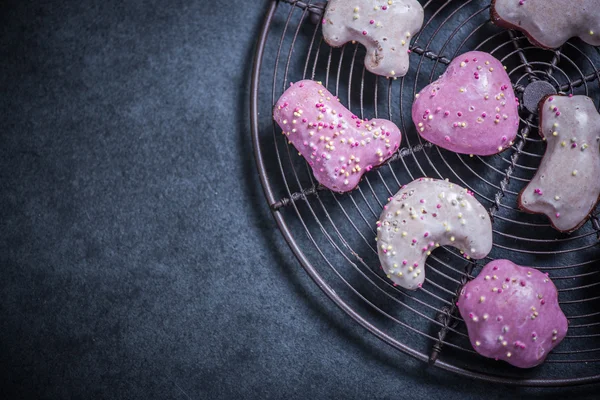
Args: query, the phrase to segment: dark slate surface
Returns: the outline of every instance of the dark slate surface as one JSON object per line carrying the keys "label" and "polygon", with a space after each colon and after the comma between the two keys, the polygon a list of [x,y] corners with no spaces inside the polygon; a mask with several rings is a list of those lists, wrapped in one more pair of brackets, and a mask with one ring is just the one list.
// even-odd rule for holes
{"label": "dark slate surface", "polygon": [[[0,314],[0,398],[143,398],[216,399],[253,398],[499,398],[522,394],[541,399],[549,391],[508,388],[467,381],[427,367],[387,348],[344,315],[319,291],[296,262],[273,222],[258,181],[251,152],[248,116],[249,66],[266,1],[131,1],[27,2],[11,0],[0,3],[0,262],[2,268]],[[556,395],[591,396],[598,387],[554,390]]]}

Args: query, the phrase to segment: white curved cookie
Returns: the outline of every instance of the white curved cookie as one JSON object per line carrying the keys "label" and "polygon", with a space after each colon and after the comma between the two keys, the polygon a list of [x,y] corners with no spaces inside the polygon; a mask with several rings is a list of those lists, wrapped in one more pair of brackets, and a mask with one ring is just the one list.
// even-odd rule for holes
{"label": "white curved cookie", "polygon": [[469,191],[446,181],[427,178],[420,178],[403,187],[386,205],[377,224],[377,240],[378,254],[383,268],[389,278],[402,287],[413,290],[421,286],[425,278],[424,268],[426,259],[435,248],[446,244],[464,251],[464,256],[476,259],[484,258],[492,250],[492,227],[488,213]]}
{"label": "white curved cookie", "polygon": [[365,68],[374,74],[389,77],[401,77],[407,73],[409,65],[409,45],[411,37],[421,29],[425,13],[417,0],[329,0],[323,20],[323,35],[325,40],[330,46],[339,47],[350,41],[357,41],[366,47]]}
{"label": "white curved cookie", "polygon": [[600,0],[579,0],[575,1],[555,0],[493,0],[491,9],[492,21],[497,25],[508,28],[520,30],[526,34],[532,43],[545,48],[557,48],[563,44],[572,37],[579,37],[587,43],[593,46],[600,46]]}
{"label": "white curved cookie", "polygon": [[527,212],[544,214],[549,217],[554,228],[563,232],[570,232],[580,227],[586,220],[598,202],[600,194],[600,118],[592,99],[585,96],[550,96],[540,103],[540,135],[547,140],[547,149],[535,176],[519,196],[519,207]]}

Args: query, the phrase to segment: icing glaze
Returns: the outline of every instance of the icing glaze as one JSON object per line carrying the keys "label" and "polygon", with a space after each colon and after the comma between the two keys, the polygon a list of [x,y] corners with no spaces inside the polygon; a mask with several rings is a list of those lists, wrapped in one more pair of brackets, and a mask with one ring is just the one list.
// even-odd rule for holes
{"label": "icing glaze", "polygon": [[521,193],[518,201],[521,209],[533,213],[546,214],[557,231],[570,232],[580,227],[586,220],[598,202],[600,194],[600,117],[592,100],[585,96],[554,96],[547,97],[540,102],[540,134],[547,142],[546,152],[534,177]]}
{"label": "icing glaze", "polygon": [[476,278],[465,285],[461,291],[457,305],[467,327],[470,341],[474,349],[485,357],[503,360],[517,367],[530,368],[542,363],[553,348],[559,344],[566,335],[568,327],[567,319],[559,306],[557,289],[548,276],[533,268],[519,266],[508,260],[494,260],[485,266]]}
{"label": "icing glaze", "polygon": [[402,187],[400,191],[392,197],[384,208],[377,225],[377,245],[380,262],[389,279],[404,288],[414,290],[421,286],[425,278],[425,262],[430,253],[438,247],[448,245],[462,250],[465,258],[482,259],[492,250],[492,228],[488,213],[469,191],[446,181],[427,178],[421,178]]}
{"label": "icing glaze", "polygon": [[318,82],[304,80],[291,85],[283,94],[274,106],[273,117],[288,140],[308,162],[316,179],[324,186],[336,192],[348,192],[356,187],[364,173],[384,163],[399,147],[401,140],[401,132],[395,124],[385,119],[362,120],[353,114],[341,104],[337,98]]}
{"label": "icing glaze", "polygon": [[339,47],[350,41],[360,42],[366,49],[365,66],[367,70],[377,75],[389,77],[401,77],[407,73],[409,66],[409,46],[411,37],[421,29],[424,17],[423,9],[417,0],[329,0],[322,22],[323,26],[323,35],[326,42],[333,47]]}
{"label": "icing glaze", "polygon": [[509,78],[501,63],[488,53],[474,51],[466,53],[454,59],[440,78],[423,89],[417,96],[412,109],[412,118],[420,135],[425,139],[443,148],[459,153],[481,155],[490,155],[498,153],[508,148],[517,135],[519,120],[517,107],[518,103]]}
{"label": "icing glaze", "polygon": [[546,48],[556,48],[562,45],[571,37],[579,37],[585,42],[594,46],[600,46],[600,0],[581,0],[569,2],[562,0],[493,0],[491,9],[492,21],[499,26],[522,31],[533,44]]}

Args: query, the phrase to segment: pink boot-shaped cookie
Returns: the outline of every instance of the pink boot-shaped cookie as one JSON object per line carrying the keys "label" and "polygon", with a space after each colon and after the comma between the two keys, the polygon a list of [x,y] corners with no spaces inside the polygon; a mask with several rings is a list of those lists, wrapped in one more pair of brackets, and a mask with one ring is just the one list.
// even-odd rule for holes
{"label": "pink boot-shaped cookie", "polygon": [[508,147],[517,135],[519,119],[517,108],[518,104],[510,80],[501,63],[488,53],[474,51],[466,53],[454,59],[440,78],[426,87],[417,95],[412,110],[412,117],[419,133],[423,138],[441,147],[458,153],[480,155],[484,156],[499,153]]}
{"label": "pink boot-shaped cookie", "polygon": [[366,47],[367,51],[365,62],[366,69],[375,74],[387,77],[402,77],[407,73],[409,66],[409,44],[412,36],[420,30],[424,19],[423,9],[417,0],[329,0],[323,20],[323,35],[325,40],[330,46],[339,47],[350,41],[357,41]]}
{"label": "pink boot-shaped cookie", "polygon": [[492,21],[499,26],[524,32],[533,44],[546,48],[556,48],[564,44],[569,38],[578,36],[585,42],[593,46],[600,46],[600,0],[579,0],[575,1],[555,0],[493,0],[491,9]]}
{"label": "pink boot-shaped cookie", "polygon": [[283,94],[275,105],[273,117],[288,139],[308,162],[311,167],[315,177],[322,185],[336,192],[348,192],[356,187],[364,173],[384,163],[399,148],[401,140],[401,132],[395,124],[385,119],[362,120],[353,114],[340,103],[338,99],[319,83],[309,80],[304,80],[291,85]]}
{"label": "pink boot-shaped cookie", "polygon": [[519,266],[507,260],[495,260],[486,265],[477,277],[465,285],[462,290],[457,304],[461,315],[467,326],[470,341],[475,350],[485,357],[503,360],[517,367],[530,368],[542,363],[552,349],[560,343],[567,333],[568,322],[558,303],[556,287],[546,275],[533,268]]}
{"label": "pink boot-shaped cookie", "polygon": [[559,96],[553,95],[540,102],[540,135],[547,141],[547,149],[535,176],[519,196],[519,207],[527,212],[545,214],[551,221],[554,228],[563,232],[572,232],[584,223],[597,204],[600,194],[600,117],[592,100],[585,96]]}

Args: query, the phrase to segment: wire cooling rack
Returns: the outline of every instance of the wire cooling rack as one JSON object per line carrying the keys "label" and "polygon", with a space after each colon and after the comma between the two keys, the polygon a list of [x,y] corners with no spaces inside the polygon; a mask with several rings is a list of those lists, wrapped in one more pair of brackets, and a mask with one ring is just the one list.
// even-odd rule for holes
{"label": "wire cooling rack", "polygon": [[[537,101],[547,91],[589,95],[600,107],[600,50],[575,39],[553,51],[536,48],[521,33],[498,28],[490,22],[489,0],[445,1],[439,0],[421,1],[426,14],[423,29],[412,39],[410,72],[402,79],[392,80],[370,74],[363,66],[364,47],[350,43],[338,50],[325,45],[319,23],[326,5],[309,1],[273,0],[267,9],[254,60],[251,96],[251,127],[257,166],[267,199],[282,234],[306,271],[326,294],[352,318],[393,348],[448,371],[487,381],[519,385],[560,386],[600,382],[600,228],[598,208],[583,227],[569,235],[554,231],[545,216],[525,214],[517,208],[517,195],[535,173],[546,147],[537,133]],[[454,306],[458,290],[488,262],[501,257],[548,272],[559,289],[559,301],[570,322],[568,335],[540,367],[524,371],[477,355],[470,346],[464,323]],[[493,222],[494,246],[486,260],[467,261],[453,248],[439,248],[428,258],[426,283],[415,293],[392,285],[381,270],[375,246],[375,224],[385,203],[402,185],[422,177],[446,178],[469,189],[488,210]],[[471,157],[449,152],[422,140],[411,123],[411,106],[416,93],[438,77],[454,57],[472,49],[489,52],[505,65],[520,101],[520,133],[510,149],[492,157]],[[290,83],[306,78],[320,81],[360,118],[386,118],[395,122],[404,134],[401,148],[384,166],[367,174],[355,191],[341,195],[326,190],[315,181],[306,162],[294,151],[272,119],[272,106]]]}

